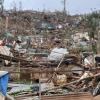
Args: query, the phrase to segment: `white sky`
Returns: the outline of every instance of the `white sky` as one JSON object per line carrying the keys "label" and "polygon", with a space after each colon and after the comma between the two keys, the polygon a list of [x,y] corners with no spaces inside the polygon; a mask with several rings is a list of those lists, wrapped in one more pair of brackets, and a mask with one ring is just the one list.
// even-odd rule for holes
{"label": "white sky", "polygon": [[[5,8],[7,9],[11,9],[14,4],[14,1],[19,9],[19,2],[21,1],[22,3],[22,8],[25,9],[31,9],[36,10],[40,9],[38,10],[43,10],[45,8],[46,10],[55,11],[55,9],[60,10],[64,9],[63,8],[62,4],[61,3],[62,0],[9,0],[5,0],[4,5]],[[66,7],[70,14],[78,14],[76,13],[80,14],[81,12],[81,14],[91,12],[93,10],[100,10],[100,0],[67,0]]]}

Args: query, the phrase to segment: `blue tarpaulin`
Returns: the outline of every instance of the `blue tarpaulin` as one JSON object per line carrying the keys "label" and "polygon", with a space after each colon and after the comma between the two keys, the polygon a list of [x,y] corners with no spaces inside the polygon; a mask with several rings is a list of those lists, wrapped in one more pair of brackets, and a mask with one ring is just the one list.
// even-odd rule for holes
{"label": "blue tarpaulin", "polygon": [[2,71],[4,72],[0,71],[0,73],[3,73],[1,74],[0,75],[0,92],[5,96],[6,96],[8,83],[9,76],[8,72]]}

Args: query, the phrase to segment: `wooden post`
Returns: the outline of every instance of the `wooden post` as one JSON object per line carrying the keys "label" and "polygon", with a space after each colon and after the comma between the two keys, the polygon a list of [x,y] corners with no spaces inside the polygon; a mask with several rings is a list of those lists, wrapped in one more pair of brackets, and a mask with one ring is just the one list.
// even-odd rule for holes
{"label": "wooden post", "polygon": [[9,19],[7,15],[6,17],[6,20],[5,27],[7,33],[8,27]]}
{"label": "wooden post", "polygon": [[39,73],[39,100],[41,100],[41,73]]}
{"label": "wooden post", "polygon": [[100,54],[100,31],[98,31],[98,36],[97,47],[97,53]]}
{"label": "wooden post", "polygon": [[[18,63],[18,73],[19,71],[18,79],[20,83],[20,69],[21,71],[20,64],[20,60]],[[19,54],[19,59],[20,57],[20,52]]]}

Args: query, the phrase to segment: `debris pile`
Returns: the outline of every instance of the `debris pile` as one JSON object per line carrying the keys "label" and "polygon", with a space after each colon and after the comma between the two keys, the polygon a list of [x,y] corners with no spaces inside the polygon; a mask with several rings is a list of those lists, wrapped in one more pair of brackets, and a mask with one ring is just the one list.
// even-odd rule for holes
{"label": "debris pile", "polygon": [[[5,14],[1,17],[0,32],[0,62],[1,70],[5,70],[10,72],[10,78],[8,86],[8,98],[10,94],[12,96],[17,100],[24,100],[20,98],[31,97],[35,99],[33,100],[38,100],[38,98],[43,98],[40,100],[54,100],[56,96],[56,98],[64,98],[63,100],[71,95],[73,98],[75,94],[77,100],[78,100],[77,96],[83,98],[82,100],[93,100],[94,96],[98,96],[100,93],[100,57],[99,53],[97,54],[94,53],[94,44],[98,43],[94,39],[90,38],[88,30],[89,30],[89,28],[87,28],[83,25],[87,23],[83,20],[81,15],[77,16],[71,16],[69,15],[65,17],[60,12],[50,13],[39,12],[27,11],[21,11],[23,12],[17,11],[19,12],[4,12],[7,14]],[[58,99],[61,100],[63,99]]]}

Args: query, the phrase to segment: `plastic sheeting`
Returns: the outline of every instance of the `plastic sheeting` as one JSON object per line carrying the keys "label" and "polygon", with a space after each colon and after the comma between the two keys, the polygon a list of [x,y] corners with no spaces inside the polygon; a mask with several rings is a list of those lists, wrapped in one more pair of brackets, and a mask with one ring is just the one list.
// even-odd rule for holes
{"label": "plastic sheeting", "polygon": [[0,46],[0,53],[4,55],[11,56],[12,56],[12,53],[11,53],[9,48],[6,46]]}
{"label": "plastic sheeting", "polygon": [[60,61],[64,55],[69,53],[67,49],[65,48],[54,48],[51,52],[49,56],[48,55],[48,60],[54,61],[57,60],[55,61]]}

